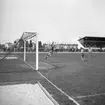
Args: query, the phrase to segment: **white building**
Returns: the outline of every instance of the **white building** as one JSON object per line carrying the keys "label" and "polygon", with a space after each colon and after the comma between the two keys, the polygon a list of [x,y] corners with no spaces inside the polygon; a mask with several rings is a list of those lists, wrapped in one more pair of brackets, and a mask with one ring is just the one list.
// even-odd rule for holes
{"label": "white building", "polygon": [[8,48],[10,48],[13,44],[9,42],[7,43],[5,43],[5,47]]}

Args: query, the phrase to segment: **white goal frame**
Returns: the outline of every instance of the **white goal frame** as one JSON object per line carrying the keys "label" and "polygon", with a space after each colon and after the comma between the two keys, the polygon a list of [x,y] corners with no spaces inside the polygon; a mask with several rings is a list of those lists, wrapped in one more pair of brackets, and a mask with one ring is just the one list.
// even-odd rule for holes
{"label": "white goal frame", "polygon": [[36,70],[40,69],[39,68],[39,53],[38,55],[39,51],[38,38],[38,34],[35,32],[23,32],[23,34],[21,38],[24,40],[24,61],[26,61],[26,42],[27,40],[33,38],[31,37],[36,37]]}

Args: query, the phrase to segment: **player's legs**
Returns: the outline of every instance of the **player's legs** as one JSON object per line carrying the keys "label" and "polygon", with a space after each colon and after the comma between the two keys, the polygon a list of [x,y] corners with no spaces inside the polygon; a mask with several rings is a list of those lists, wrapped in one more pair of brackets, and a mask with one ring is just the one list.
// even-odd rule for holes
{"label": "player's legs", "polygon": [[85,60],[85,56],[83,52],[81,55],[81,59],[84,60]]}
{"label": "player's legs", "polygon": [[50,52],[46,55],[45,60],[50,56],[51,56],[51,53]]}
{"label": "player's legs", "polygon": [[89,55],[90,59],[92,56],[92,52],[90,50]]}
{"label": "player's legs", "polygon": [[45,58],[45,61],[48,57],[47,55]]}
{"label": "player's legs", "polygon": [[52,52],[50,52],[49,51],[48,56],[51,56],[52,54]]}
{"label": "player's legs", "polygon": [[90,47],[89,52],[89,57],[93,56],[92,55],[92,49]]}

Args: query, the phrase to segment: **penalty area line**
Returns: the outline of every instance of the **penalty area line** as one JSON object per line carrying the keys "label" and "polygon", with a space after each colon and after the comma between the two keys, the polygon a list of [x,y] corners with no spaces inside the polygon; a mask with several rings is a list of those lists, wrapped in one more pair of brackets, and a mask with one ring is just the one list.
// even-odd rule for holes
{"label": "penalty area line", "polygon": [[27,62],[25,61],[20,57],[16,54],[18,57],[19,58],[21,58],[19,59],[28,65],[28,66],[34,70],[36,70],[38,73],[39,74],[45,79],[53,86],[63,94],[67,97],[68,97],[69,100],[73,101],[76,105],[80,105],[76,100],[71,97],[61,89],[58,87],[46,77],[40,72],[37,70]]}

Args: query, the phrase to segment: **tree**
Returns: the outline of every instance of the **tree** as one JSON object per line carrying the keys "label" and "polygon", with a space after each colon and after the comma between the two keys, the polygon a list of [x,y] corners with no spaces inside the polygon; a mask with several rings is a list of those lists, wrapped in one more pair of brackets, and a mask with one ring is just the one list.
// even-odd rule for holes
{"label": "tree", "polygon": [[30,47],[29,46],[29,44],[27,40],[26,42],[26,48]]}
{"label": "tree", "polygon": [[42,43],[43,42],[39,41],[39,48],[42,48]]}
{"label": "tree", "polygon": [[0,49],[4,49],[5,47],[5,45],[4,44],[0,44]]}

